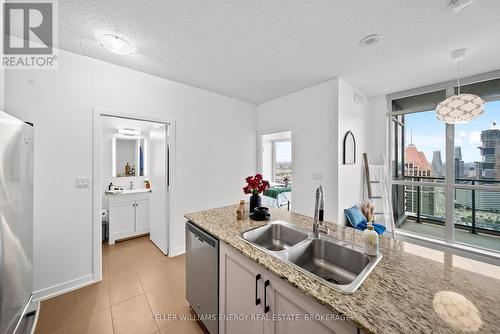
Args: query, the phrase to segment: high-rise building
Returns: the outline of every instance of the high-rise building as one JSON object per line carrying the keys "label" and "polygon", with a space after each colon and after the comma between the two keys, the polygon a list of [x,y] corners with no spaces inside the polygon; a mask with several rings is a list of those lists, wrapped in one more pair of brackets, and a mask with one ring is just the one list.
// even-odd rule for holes
{"label": "high-rise building", "polygon": [[[481,140],[482,144],[479,148],[481,152],[482,158],[480,162],[475,162],[475,166],[473,169],[474,176],[469,171],[469,177],[480,179],[500,179],[500,131],[494,121],[491,128],[481,132]],[[475,209],[481,211],[487,211],[500,212],[500,192],[492,191],[483,191],[475,191]],[[470,210],[472,206],[472,191],[463,189],[455,189],[455,204]],[[482,181],[486,184],[489,183]]]}
{"label": "high-rise building", "polygon": [[462,159],[461,147],[460,146],[456,146],[454,147],[454,151],[455,159],[463,160]]}
{"label": "high-rise building", "polygon": [[[413,186],[405,186],[405,212],[416,214],[418,210],[418,201],[420,198],[420,214],[426,216],[435,216],[435,189],[432,187],[420,187],[420,194],[419,191],[419,187]],[[414,177],[414,181],[423,180],[418,177],[428,177],[433,176],[432,168],[425,156],[423,152],[417,150],[416,146],[413,144],[409,144],[405,150],[405,176]]]}
{"label": "high-rise building", "polygon": [[[475,200],[475,209],[479,211],[485,211],[500,212],[500,193],[493,191],[476,191],[474,196]],[[455,205],[457,205],[468,210],[472,208],[472,191],[465,189],[455,189]]]}
{"label": "high-rise building", "polygon": [[433,152],[432,165],[432,172],[433,176],[438,177],[443,177],[444,173],[443,172],[443,165],[441,157],[441,151],[438,150]]}
{"label": "high-rise building", "polygon": [[481,162],[476,162],[476,171],[479,178],[500,179],[500,129],[498,129],[496,124],[497,123],[493,122],[492,127],[487,130],[483,130],[481,133],[481,139],[482,145],[478,148],[481,150],[482,160]]}
{"label": "high-rise building", "polygon": [[432,167],[429,163],[427,159],[422,151],[418,151],[414,144],[411,144],[406,147],[405,152],[405,176],[421,176],[428,177],[432,175]]}
{"label": "high-rise building", "polygon": [[465,170],[464,161],[462,160],[462,156],[461,147],[457,145],[454,149],[455,157],[455,178],[458,178],[463,179],[465,176]]}
{"label": "high-rise building", "polygon": [[465,169],[464,173],[466,178],[476,178],[475,164],[472,162],[465,162],[464,165],[464,169]]}

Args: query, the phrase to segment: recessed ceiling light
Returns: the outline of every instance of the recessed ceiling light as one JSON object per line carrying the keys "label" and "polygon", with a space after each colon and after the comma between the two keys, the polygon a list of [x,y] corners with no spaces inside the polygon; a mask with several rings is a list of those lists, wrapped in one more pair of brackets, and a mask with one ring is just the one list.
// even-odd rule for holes
{"label": "recessed ceiling light", "polygon": [[115,34],[108,33],[104,33],[99,40],[100,45],[104,47],[110,51],[116,54],[121,55],[131,54],[134,52],[134,48],[131,42],[130,42],[124,38],[119,36]]}
{"label": "recessed ceiling light", "polygon": [[448,4],[448,8],[457,13],[461,11],[473,3],[473,0],[450,0]]}
{"label": "recessed ceiling light", "polygon": [[373,46],[374,45],[380,41],[382,37],[380,34],[373,34],[369,35],[360,40],[359,45],[363,47]]}

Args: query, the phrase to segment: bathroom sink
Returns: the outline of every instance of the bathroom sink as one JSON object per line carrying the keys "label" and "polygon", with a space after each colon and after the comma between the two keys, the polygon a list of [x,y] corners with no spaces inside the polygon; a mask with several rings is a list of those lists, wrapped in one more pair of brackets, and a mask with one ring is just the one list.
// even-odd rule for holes
{"label": "bathroom sink", "polygon": [[151,192],[151,189],[141,188],[137,188],[139,189],[134,189],[124,190],[123,189],[122,194],[129,194],[142,193]]}
{"label": "bathroom sink", "polygon": [[295,245],[307,239],[308,237],[307,233],[301,232],[295,229],[288,227],[286,223],[274,222],[269,224],[249,230],[242,234],[242,238],[256,245],[271,251],[281,251],[286,250]]}
{"label": "bathroom sink", "polygon": [[307,233],[300,228],[284,222],[275,222],[243,232],[241,237],[252,244],[262,248],[269,254],[277,257],[286,263],[305,273],[320,279],[325,284],[343,293],[350,294],[355,292],[381,259],[383,255],[369,256],[365,254],[357,247],[339,240],[327,237],[314,238],[312,234]]}
{"label": "bathroom sink", "polygon": [[106,190],[105,193],[107,195],[120,195],[118,194],[124,195],[131,194],[142,193],[151,192],[151,189],[141,188],[137,189],[125,190],[122,189],[116,190]]}

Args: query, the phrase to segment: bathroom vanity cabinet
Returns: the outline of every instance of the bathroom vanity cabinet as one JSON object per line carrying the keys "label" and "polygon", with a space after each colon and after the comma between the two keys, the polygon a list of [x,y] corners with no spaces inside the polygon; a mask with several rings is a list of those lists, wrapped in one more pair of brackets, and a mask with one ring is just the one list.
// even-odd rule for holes
{"label": "bathroom vanity cabinet", "polygon": [[135,193],[117,194],[108,196],[109,220],[109,245],[114,244],[116,240],[135,236],[143,234],[149,233],[150,229],[149,214],[150,210],[149,197],[149,192],[143,192],[139,193]]}

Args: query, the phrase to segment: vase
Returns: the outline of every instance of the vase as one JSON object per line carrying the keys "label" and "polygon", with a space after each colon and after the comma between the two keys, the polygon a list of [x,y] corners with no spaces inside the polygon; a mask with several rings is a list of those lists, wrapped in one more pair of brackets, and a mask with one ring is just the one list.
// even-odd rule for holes
{"label": "vase", "polygon": [[261,206],[261,197],[257,194],[252,194],[250,197],[250,210],[249,214],[253,213],[255,208]]}

